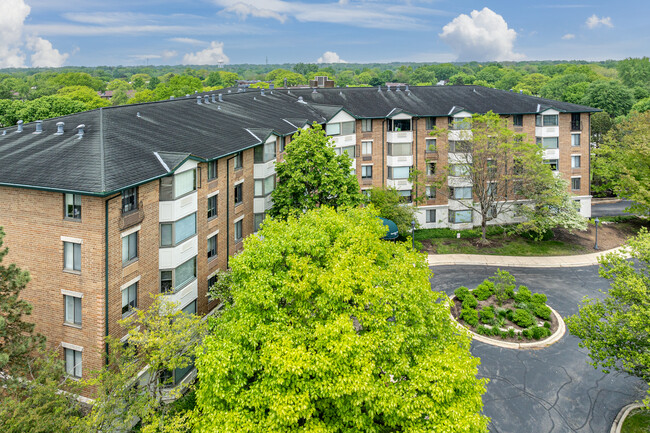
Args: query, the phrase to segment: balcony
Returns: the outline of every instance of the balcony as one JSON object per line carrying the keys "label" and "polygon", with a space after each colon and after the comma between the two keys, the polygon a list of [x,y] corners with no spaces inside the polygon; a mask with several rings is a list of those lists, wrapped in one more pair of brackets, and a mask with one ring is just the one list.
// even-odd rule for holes
{"label": "balcony", "polygon": [[536,138],[537,137],[559,137],[559,126],[550,126],[542,127],[536,126],[535,131]]}
{"label": "balcony", "polygon": [[413,131],[387,131],[387,142],[392,143],[409,143],[413,141]]}
{"label": "balcony", "polygon": [[124,230],[131,227],[136,225],[142,222],[145,216],[143,206],[143,202],[139,200],[138,204],[138,208],[128,212],[121,215],[119,222],[119,229]]}
{"label": "balcony", "polygon": [[172,269],[177,267],[198,254],[198,237],[196,235],[173,247],[159,248],[159,269]]}
{"label": "balcony", "polygon": [[472,139],[473,135],[471,130],[463,129],[453,129],[448,131],[448,141],[469,141]]}
{"label": "balcony", "polygon": [[271,194],[268,195],[264,197],[255,197],[254,200],[253,205],[254,203],[254,208],[253,212],[256,213],[263,213],[265,212],[272,207],[273,203],[271,196]]}
{"label": "balcony", "polygon": [[544,149],[543,152],[543,159],[559,159],[559,149]]}
{"label": "balcony", "polygon": [[198,297],[198,289],[197,278],[192,281],[180,290],[176,290],[172,292],[167,292],[164,297],[164,300],[173,303],[177,305],[179,309],[191,302]]}
{"label": "balcony", "polygon": [[334,147],[342,147],[346,146],[355,145],[356,143],[356,134],[348,134],[346,135],[330,136],[331,143],[332,143]]}
{"label": "balcony", "polygon": [[275,174],[275,167],[276,159],[271,160],[265,163],[254,163],[254,179],[264,179],[274,174]]}
{"label": "balcony", "polygon": [[408,181],[408,179],[387,179],[386,182],[387,186],[390,187],[394,188],[398,190],[411,190],[413,186],[411,182]]}
{"label": "balcony", "polygon": [[194,192],[179,199],[170,201],[159,201],[159,222],[173,222],[193,213],[197,212],[197,192]]}
{"label": "balcony", "polygon": [[412,155],[404,156],[394,156],[388,155],[386,161],[387,166],[395,167],[398,166],[413,166],[413,157]]}

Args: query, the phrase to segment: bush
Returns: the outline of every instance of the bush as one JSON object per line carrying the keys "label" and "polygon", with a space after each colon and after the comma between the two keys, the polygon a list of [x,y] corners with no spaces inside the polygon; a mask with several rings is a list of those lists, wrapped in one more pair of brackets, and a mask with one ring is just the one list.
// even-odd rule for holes
{"label": "bush", "polygon": [[545,323],[544,321],[544,327],[550,329],[551,325],[550,322],[546,321]]}
{"label": "bush", "polygon": [[515,336],[515,330],[512,328],[511,328],[507,330],[508,337],[514,338]]}
{"label": "bush", "polygon": [[515,278],[509,272],[498,269],[494,276],[490,277],[489,281],[493,283],[492,290],[498,302],[499,306],[501,306],[503,302],[513,297],[514,293],[515,282]]}
{"label": "bush", "polygon": [[549,229],[542,232],[541,234],[536,231],[531,230],[521,233],[521,237],[528,240],[535,241],[548,241],[552,239],[554,235],[552,231]]}
{"label": "bush", "polygon": [[531,340],[533,337],[533,333],[531,329],[524,329],[522,332],[522,334],[526,339]]}
{"label": "bush", "polygon": [[535,324],[535,320],[533,316],[526,310],[522,309],[517,309],[513,315],[512,321],[518,325],[523,328],[527,328]]}
{"label": "bush", "polygon": [[489,336],[491,333],[491,329],[482,325],[479,325],[476,330],[477,333],[481,335],[484,335]]}
{"label": "bush", "polygon": [[547,298],[545,294],[537,293],[533,293],[531,299],[530,303],[541,305],[545,305],[547,302]]}
{"label": "bush", "polygon": [[507,309],[506,312],[506,318],[511,321],[513,321],[514,312],[515,311],[511,309]]}
{"label": "bush", "polygon": [[487,306],[487,307],[482,308],[480,312],[480,320],[481,322],[486,324],[490,324],[493,322],[494,318],[494,311],[491,307]]}
{"label": "bush", "polygon": [[497,313],[499,317],[506,318],[507,316],[508,309],[503,308],[499,308],[498,310],[497,308]]}
{"label": "bush", "polygon": [[462,286],[457,288],[454,292],[455,295],[461,302],[464,301],[465,297],[470,294],[470,292],[468,288],[464,286]]}
{"label": "bush", "polygon": [[514,297],[515,302],[520,303],[528,303],[530,302],[532,298],[532,294],[530,290],[525,286],[521,285],[523,286],[519,286],[519,289],[517,293]]}
{"label": "bush", "polygon": [[476,326],[478,323],[478,313],[476,310],[472,309],[464,309],[461,311],[460,318],[463,320],[469,325],[472,326]]}
{"label": "bush", "polygon": [[536,327],[532,329],[532,337],[536,340],[538,340],[542,338],[545,338],[551,335],[550,329],[543,327]]}
{"label": "bush", "polygon": [[474,309],[478,304],[478,302],[474,295],[470,293],[462,302],[462,308],[465,309]]}
{"label": "bush", "polygon": [[551,310],[548,306],[544,305],[535,305],[534,310],[534,314],[538,317],[545,320],[549,320],[551,315]]}
{"label": "bush", "polygon": [[478,300],[485,300],[489,298],[492,294],[493,292],[492,291],[494,287],[494,284],[485,284],[491,282],[485,281],[484,282],[478,285],[476,289],[471,292],[475,295]]}

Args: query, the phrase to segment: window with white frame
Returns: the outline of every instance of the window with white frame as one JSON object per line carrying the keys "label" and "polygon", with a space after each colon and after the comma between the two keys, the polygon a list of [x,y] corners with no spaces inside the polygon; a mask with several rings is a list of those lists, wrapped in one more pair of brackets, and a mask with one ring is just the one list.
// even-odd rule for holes
{"label": "window with white frame", "polygon": [[425,139],[425,151],[429,153],[433,153],[437,152],[437,142],[436,138],[429,138]]}
{"label": "window with white frame", "polygon": [[426,164],[426,172],[427,176],[434,176],[436,173],[436,162],[431,161],[427,161]]}
{"label": "window with white frame", "polygon": [[160,247],[169,247],[177,245],[196,234],[196,213],[193,213],[173,223],[160,223],[160,236],[161,238]]}
{"label": "window with white frame", "polygon": [[451,194],[453,199],[459,200],[466,199],[471,199],[472,197],[472,188],[470,187],[450,187],[452,194]]}
{"label": "window with white frame", "polygon": [[217,234],[215,234],[207,239],[207,255],[208,261],[209,261],[217,257]]}
{"label": "window with white frame", "polygon": [[81,196],[77,194],[72,194],[64,193],[64,217],[68,219],[81,220]]}
{"label": "window with white frame", "polygon": [[436,187],[434,186],[426,186],[426,195],[428,199],[435,199],[436,197]]}
{"label": "window with white frame", "polygon": [[465,153],[469,152],[469,146],[470,148],[469,142],[460,140],[461,141],[457,141],[451,140],[453,141],[449,141],[449,153]]}
{"label": "window with white frame", "polygon": [[513,115],[513,126],[523,126],[523,115],[521,114],[517,114]]}
{"label": "window with white frame", "polygon": [[181,311],[184,314],[192,314],[196,315],[197,313],[197,302],[198,301],[194,300],[184,307]]}
{"label": "window with white frame", "polygon": [[412,147],[411,143],[388,143],[388,155],[393,156],[412,156]]}
{"label": "window with white frame", "polygon": [[449,223],[472,223],[472,210],[449,210]]}
{"label": "window with white frame", "polygon": [[580,138],[581,134],[571,134],[571,146],[577,147],[575,146],[580,146]]}
{"label": "window with white frame", "polygon": [[557,114],[552,114],[554,115],[537,115],[536,118],[536,126],[538,127],[545,126],[543,127],[554,126],[558,126],[559,118]]}
{"label": "window with white frame", "polygon": [[159,193],[160,201],[171,201],[196,190],[196,170],[189,170],[184,172],[176,174],[173,176],[167,176],[160,179],[160,189]]}
{"label": "window with white frame", "polygon": [[197,260],[195,256],[172,270],[160,270],[161,293],[167,293],[171,292],[173,287],[174,292],[180,290],[196,279],[197,272],[196,267]]}
{"label": "window with white frame", "polygon": [[453,176],[468,176],[470,173],[470,168],[468,164],[451,164],[449,165],[450,175]]}
{"label": "window with white frame", "polygon": [[372,177],[372,170],[373,166],[371,165],[362,165],[361,168],[361,178],[364,179],[371,179]]}
{"label": "window with white frame", "polygon": [[138,281],[122,289],[121,292],[122,306],[121,313],[123,318],[129,315],[137,307],[137,303],[138,295],[137,297],[138,287]]}
{"label": "window with white frame", "polygon": [[64,270],[81,271],[81,243],[63,242],[64,250]]}
{"label": "window with white frame", "polygon": [[372,130],[372,119],[362,119],[361,122],[361,128],[362,132],[371,132]]}
{"label": "window with white frame", "polygon": [[356,151],[356,146],[352,145],[353,146],[339,147],[335,147],[334,149],[334,153],[335,151],[336,155],[346,154],[352,159],[356,158],[355,157]]}
{"label": "window with white frame", "polygon": [[265,217],[265,213],[255,213],[254,216],[254,232],[256,232],[260,230],[262,222],[264,221]]}
{"label": "window with white frame", "polygon": [[372,155],[372,146],[373,142],[371,141],[362,141],[361,144],[361,151],[362,155]]}
{"label": "window with white frame", "polygon": [[403,166],[399,167],[388,167],[388,178],[393,180],[400,179],[408,179],[410,175],[410,171],[411,167],[409,166]]}
{"label": "window with white frame", "polygon": [[436,223],[436,209],[430,209],[426,210],[426,222],[429,223]]}
{"label": "window with white frame", "polygon": [[136,260],[138,256],[138,231],[132,233],[122,237],[122,262],[123,266],[132,262]]}
{"label": "window with white frame", "polygon": [[328,136],[345,135],[355,134],[355,121],[348,121],[350,122],[330,123],[326,124],[326,133]]}
{"label": "window with white frame", "polygon": [[254,163],[265,163],[272,160],[276,158],[276,141],[271,141],[261,145],[254,147]]}
{"label": "window with white frame", "polygon": [[579,155],[572,155],[571,158],[571,168],[580,168],[581,164],[580,165],[581,160],[581,156]]}
{"label": "window with white frame", "polygon": [[580,190],[581,184],[581,178],[579,177],[572,177],[571,180],[571,189],[574,190]]}
{"label": "window with white frame", "polygon": [[234,223],[234,238],[235,242],[241,241],[243,238],[243,220],[240,220]]}
{"label": "window with white frame", "polygon": [[543,163],[549,165],[549,167],[551,170],[552,171],[558,171],[558,160],[556,159],[545,159],[544,158]]}
{"label": "window with white frame", "polygon": [[435,128],[436,124],[436,117],[427,117],[426,120],[426,124],[425,126],[427,130],[431,130]]}
{"label": "window with white frame", "polygon": [[276,182],[276,175],[274,174],[264,179],[255,179],[254,188],[254,197],[263,197],[267,196],[272,193],[275,188]]}
{"label": "window with white frame", "polygon": [[68,295],[64,295],[64,322],[68,324],[72,324],[80,326],[82,322],[81,309],[81,297],[74,296]]}
{"label": "window with white frame", "polygon": [[412,190],[399,190],[398,192],[401,197],[402,201],[407,203],[411,203],[412,201]]}
{"label": "window with white frame", "polygon": [[557,149],[559,146],[559,138],[557,137],[536,137],[536,141],[538,145],[545,149]]}
{"label": "window with white frame", "polygon": [[80,351],[68,348],[64,348],[65,361],[65,365],[66,373],[71,376],[77,378],[82,378],[82,352]]}
{"label": "window with white frame", "polygon": [[389,128],[393,128],[390,130],[398,132],[403,131],[411,131],[411,119],[392,119],[394,120],[389,120],[388,124]]}

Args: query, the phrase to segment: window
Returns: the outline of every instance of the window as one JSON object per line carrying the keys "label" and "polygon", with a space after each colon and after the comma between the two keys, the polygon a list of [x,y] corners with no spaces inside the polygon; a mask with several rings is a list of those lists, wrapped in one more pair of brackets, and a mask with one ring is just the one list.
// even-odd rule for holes
{"label": "window", "polygon": [[400,189],[399,194],[401,197],[403,202],[409,203],[412,202],[412,190],[401,190]]}
{"label": "window", "polygon": [[219,161],[216,160],[208,162],[208,180],[212,180],[217,178],[218,174],[218,162]]}
{"label": "window", "polygon": [[79,378],[82,377],[82,351],[72,350],[74,349],[64,348],[65,359],[65,363],[66,373],[71,376]]}
{"label": "window", "polygon": [[255,213],[254,216],[254,232],[256,232],[260,230],[262,222],[263,222],[265,217],[265,213]]}
{"label": "window", "polygon": [[392,130],[397,132],[402,131],[411,131],[411,120],[409,119],[395,119],[388,123],[390,128],[392,124]]}
{"label": "window", "polygon": [[160,223],[161,239],[161,247],[165,247],[174,246],[195,235],[196,233],[196,213],[193,213],[173,223]]}
{"label": "window", "polygon": [[580,146],[580,134],[571,134],[571,146]]}
{"label": "window", "polygon": [[64,269],[76,271],[80,271],[81,265],[81,258],[80,254],[81,250],[81,244],[69,242],[64,242]]}
{"label": "window", "polygon": [[356,146],[352,145],[354,146],[349,146],[337,148],[334,148],[334,153],[335,151],[336,155],[340,155],[345,153],[352,159],[356,158],[355,157],[356,151]]}
{"label": "window", "polygon": [[243,167],[243,156],[242,152],[240,152],[234,155],[234,168],[235,170],[242,169]]}
{"label": "window", "polygon": [[435,128],[436,124],[436,118],[434,117],[427,117],[426,120],[426,128],[427,130],[431,130]]}
{"label": "window", "polygon": [[408,179],[410,175],[410,166],[405,166],[401,167],[388,167],[388,178],[393,180],[398,179]]}
{"label": "window", "polygon": [[64,322],[68,324],[81,325],[81,298],[79,297],[64,295]]}
{"label": "window", "polygon": [[207,198],[207,218],[209,219],[213,218],[217,216],[217,201],[218,195],[215,195]]}
{"label": "window", "polygon": [[136,282],[121,290],[122,304],[122,316],[123,318],[129,315],[133,309],[137,308],[137,294],[138,282]]}
{"label": "window", "polygon": [[72,219],[81,220],[81,196],[77,194],[70,194],[66,193],[64,196],[64,206],[65,218]]}
{"label": "window", "polygon": [[572,113],[571,116],[571,130],[581,130],[580,117],[580,113]]}
{"label": "window", "polygon": [[180,311],[185,314],[192,314],[196,315],[197,313],[197,301],[195,300],[191,302]]}
{"label": "window", "polygon": [[213,259],[217,256],[217,235],[215,235],[207,239],[207,257],[209,261]]}
{"label": "window", "polygon": [[581,178],[579,177],[575,177],[571,178],[571,189],[574,190],[580,190],[581,184]]}
{"label": "window", "polygon": [[355,133],[355,124],[354,120],[349,122],[331,123],[326,124],[326,133],[328,136],[341,135],[349,135]]}
{"label": "window", "polygon": [[436,209],[428,209],[430,210],[426,210],[426,222],[429,223],[435,223],[436,221]]}
{"label": "window", "polygon": [[536,118],[536,126],[538,127],[542,126],[546,127],[551,126],[558,126],[558,115],[537,115]]}
{"label": "window", "polygon": [[558,160],[556,159],[544,159],[543,161],[544,163],[549,165],[549,168],[553,171],[557,171],[558,169]]}
{"label": "window", "polygon": [[196,170],[189,170],[184,172],[176,174],[174,177],[174,197],[177,198],[182,196],[196,189]]}
{"label": "window", "polygon": [[288,143],[290,139],[289,137],[284,137],[280,139],[279,148],[279,152],[284,152]]}
{"label": "window", "polygon": [[469,143],[465,141],[450,141],[449,144],[449,152],[452,153],[467,153],[469,150]]}
{"label": "window", "polygon": [[471,118],[467,117],[453,117],[455,118],[450,118],[450,125],[451,129],[456,130],[467,130],[471,129]]}
{"label": "window", "polygon": [[172,270],[162,270],[160,273],[161,289],[161,293],[170,293],[173,287],[175,292],[181,289],[196,278],[196,256]]}
{"label": "window", "polygon": [[361,144],[361,151],[362,155],[371,155],[372,153],[372,146],[373,142],[371,141],[362,141]]}
{"label": "window", "polygon": [[173,286],[173,271],[161,271],[160,276],[161,289],[161,293],[165,293],[170,292]]}
{"label": "window", "polygon": [[372,130],[372,119],[362,119],[361,122],[361,128],[362,132],[371,132]]}
{"label": "window", "polygon": [[388,143],[388,155],[393,156],[408,156],[412,155],[412,147],[411,143]]}
{"label": "window", "polygon": [[495,198],[498,190],[496,182],[489,182],[487,186],[487,190],[486,191],[487,195],[492,197]]}
{"label": "window", "polygon": [[471,199],[472,197],[472,188],[470,187],[450,187],[452,191],[452,197],[457,200],[466,199]]}
{"label": "window", "polygon": [[580,168],[581,155],[572,155],[571,158],[571,168]]}
{"label": "window", "polygon": [[216,283],[218,279],[217,275],[212,275],[208,280],[208,291]]}
{"label": "window", "polygon": [[558,147],[559,141],[558,137],[546,137],[542,138],[540,137],[536,137],[537,146],[538,145],[545,149],[557,149]]}
{"label": "window", "polygon": [[468,165],[466,164],[450,164],[450,175],[453,176],[468,176],[470,173],[470,169]]}
{"label": "window", "polygon": [[276,158],[276,142],[272,141],[266,143],[262,145],[256,146],[254,149],[254,163],[265,163],[272,160]]}
{"label": "window", "polygon": [[234,187],[234,199],[235,205],[239,205],[239,204],[243,203],[243,184],[241,183]]}
{"label": "window", "polygon": [[490,159],[486,161],[487,163],[487,172],[489,176],[493,177],[496,175],[497,171],[497,163],[495,160],[491,159]]}
{"label": "window", "polygon": [[364,179],[371,179],[372,177],[372,170],[373,166],[371,165],[362,165],[361,168],[361,178]]}
{"label": "window", "polygon": [[436,188],[433,186],[426,186],[426,195],[428,199],[435,199],[436,197]]}
{"label": "window", "polygon": [[472,210],[449,210],[449,223],[472,223]]}
{"label": "window", "polygon": [[523,126],[523,115],[519,114],[515,114],[514,116],[513,114],[513,126]]}
{"label": "window", "polygon": [[138,231],[122,237],[122,260],[123,266],[137,259],[138,255],[137,247],[138,243]]}
{"label": "window", "polygon": [[242,221],[244,220],[240,220],[234,223],[234,236],[235,242],[241,241],[243,237],[243,225]]}
{"label": "window", "polygon": [[437,142],[435,138],[427,138],[425,141],[425,151],[431,153],[437,152]]}
{"label": "window", "polygon": [[264,179],[256,179],[254,187],[255,187],[254,196],[257,197],[264,197],[269,195],[275,189],[276,175],[272,175]]}
{"label": "window", "polygon": [[426,162],[426,172],[427,176],[434,176],[436,173],[436,162],[432,162],[428,161],[430,162]]}
{"label": "window", "polygon": [[138,209],[137,196],[137,187],[132,187],[134,188],[129,188],[123,191],[122,192],[122,213],[126,213]]}

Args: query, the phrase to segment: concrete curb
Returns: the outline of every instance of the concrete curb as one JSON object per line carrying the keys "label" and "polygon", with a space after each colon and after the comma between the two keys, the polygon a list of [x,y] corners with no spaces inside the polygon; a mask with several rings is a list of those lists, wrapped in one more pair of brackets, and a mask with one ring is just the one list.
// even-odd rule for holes
{"label": "concrete curb", "polygon": [[[550,336],[545,339],[529,343],[516,343],[501,341],[480,335],[472,331],[458,322],[450,312],[450,317],[459,328],[469,333],[474,340],[487,344],[508,349],[534,349],[547,347],[559,341],[564,335],[566,331],[566,327],[562,318],[556,310],[549,306],[558,323],[558,329]],[[453,302],[455,295],[452,295],[449,299]]]}
{"label": "concrete curb", "polygon": [[617,415],[614,421],[610,430],[610,433],[620,433],[625,420],[630,413],[635,409],[640,408],[645,406],[642,404],[636,403],[632,403],[622,408]]}

